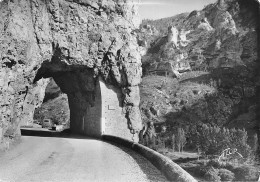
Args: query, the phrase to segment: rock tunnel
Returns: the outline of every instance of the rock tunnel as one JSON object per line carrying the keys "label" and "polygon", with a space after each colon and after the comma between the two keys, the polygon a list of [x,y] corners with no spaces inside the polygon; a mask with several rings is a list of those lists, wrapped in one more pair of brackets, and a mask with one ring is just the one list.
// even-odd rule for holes
{"label": "rock tunnel", "polygon": [[[63,93],[66,93],[68,97],[68,102],[70,110],[70,129],[72,133],[83,134],[91,137],[100,138],[103,134],[117,136],[125,138],[132,139],[132,135],[129,131],[128,123],[123,106],[124,96],[120,88],[106,83],[101,76],[97,76],[94,70],[83,66],[76,67],[72,66],[71,67],[55,66],[51,63],[43,63],[41,67],[38,71],[34,80],[34,84],[42,78],[48,78],[52,77]],[[134,139],[137,140],[137,134]]]}
{"label": "rock tunnel", "polygon": [[48,78],[52,77],[61,89],[68,97],[71,116],[71,128],[73,132],[99,137],[103,134],[111,134],[125,138],[132,139],[132,133],[138,133],[142,128],[141,114],[139,108],[140,97],[139,92],[142,71],[141,64],[141,58],[134,31],[139,26],[139,20],[135,4],[131,1],[118,2],[113,0],[101,1],[56,0],[10,1],[5,0],[0,3],[0,57],[1,61],[0,78],[0,121],[0,140],[12,137],[20,136],[20,124],[33,120],[34,110],[42,103],[45,89],[48,83]]}

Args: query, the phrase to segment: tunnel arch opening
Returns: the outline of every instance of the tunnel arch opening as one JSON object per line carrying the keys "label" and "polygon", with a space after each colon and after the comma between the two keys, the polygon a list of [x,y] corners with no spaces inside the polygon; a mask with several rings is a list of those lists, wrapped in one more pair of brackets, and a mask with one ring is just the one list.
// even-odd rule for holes
{"label": "tunnel arch opening", "polygon": [[42,79],[52,78],[63,93],[67,95],[70,114],[70,132],[76,134],[81,134],[92,137],[100,138],[104,135],[112,135],[130,139],[133,138],[129,128],[125,110],[123,106],[124,98],[121,88],[105,82],[101,76],[96,73],[94,69],[83,66],[69,66],[60,62],[43,62],[36,75],[33,83],[35,83]]}
{"label": "tunnel arch opening", "polygon": [[94,70],[83,66],[70,66],[64,65],[60,63],[56,64],[52,62],[44,62],[41,66],[36,75],[34,81],[35,84],[38,81],[43,78],[52,78],[59,88],[60,88],[61,92],[67,94],[70,116],[70,129],[72,133],[83,134],[94,137],[100,137],[102,133],[101,122],[102,109],[101,106],[101,94],[99,84],[99,79],[94,74]]}

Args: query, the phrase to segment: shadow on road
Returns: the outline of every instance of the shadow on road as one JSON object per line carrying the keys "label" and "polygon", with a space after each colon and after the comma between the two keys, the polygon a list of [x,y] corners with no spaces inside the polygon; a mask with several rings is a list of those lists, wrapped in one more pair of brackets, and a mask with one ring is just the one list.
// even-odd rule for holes
{"label": "shadow on road", "polygon": [[80,139],[95,139],[97,138],[92,138],[87,136],[76,134],[70,133],[72,132],[68,129],[65,130],[60,132],[58,131],[53,130],[49,130],[45,129],[45,130],[30,128],[21,128],[21,135],[24,136],[31,136],[48,137],[54,137],[63,138]]}

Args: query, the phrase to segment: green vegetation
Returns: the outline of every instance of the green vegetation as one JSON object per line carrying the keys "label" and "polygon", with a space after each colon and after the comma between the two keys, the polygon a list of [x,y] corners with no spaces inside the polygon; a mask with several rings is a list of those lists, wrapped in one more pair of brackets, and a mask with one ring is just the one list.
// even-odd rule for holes
{"label": "green vegetation", "polygon": [[193,143],[196,143],[196,147],[200,150],[207,155],[220,155],[222,151],[223,151],[228,148],[235,149],[236,149],[243,155],[237,157],[242,157],[246,158],[250,155],[251,149],[249,145],[247,143],[247,132],[244,130],[232,128],[232,129],[221,128],[216,126],[214,127],[209,126],[205,124],[204,124],[200,127],[199,127],[191,139]]}
{"label": "green vegetation", "polygon": [[[254,127],[256,126],[255,103],[254,89],[251,77],[251,73],[241,68],[233,69],[220,69],[209,72],[201,71],[193,71],[182,74],[179,79],[160,76],[145,76],[141,85],[141,109],[144,122],[154,122],[156,137],[153,138],[153,146],[146,144],[147,146],[156,150],[171,158],[183,168],[199,179],[209,181],[245,181],[245,179],[249,181],[255,180],[258,174],[256,172],[256,158],[258,142]],[[180,144],[177,145],[178,141],[178,132],[183,129],[186,142],[182,150],[179,150]],[[219,159],[224,150],[229,148],[232,154]],[[244,178],[239,175],[239,170],[244,170],[243,174],[246,176],[252,175],[252,178]],[[193,155],[195,151],[199,154]]]}
{"label": "green vegetation", "polygon": [[182,167],[194,176],[202,181],[256,181],[258,177],[258,170],[255,166],[249,165],[245,163],[239,164],[228,162],[220,162],[217,160],[207,160],[203,159],[205,160],[194,160],[187,163],[180,163],[181,167]]}
{"label": "green vegetation", "polygon": [[218,172],[218,174],[221,179],[221,181],[232,181],[236,178],[235,177],[234,173],[224,168],[220,168]]}
{"label": "green vegetation", "polygon": [[[250,141],[249,145],[253,145],[253,137],[255,133],[254,127],[257,125],[255,117],[256,102],[252,80],[250,82],[250,73],[239,69],[219,69],[211,72],[195,71],[185,73],[178,79],[160,76],[145,76],[141,85],[141,102],[140,106],[142,113],[142,118],[144,122],[154,121],[156,126],[156,122],[165,122],[166,127],[168,132],[174,131],[178,128],[183,128],[188,139],[197,126],[208,124],[211,126],[224,127],[229,129],[234,127],[242,129],[245,128],[248,133],[248,137]],[[151,112],[152,110],[156,110],[156,112]],[[245,75],[239,75],[243,73]]]}
{"label": "green vegetation", "polygon": [[176,147],[179,152],[183,151],[181,152],[183,152],[184,145],[186,144],[186,138],[184,130],[182,128],[178,128],[177,130],[176,139],[175,137],[176,143]]}
{"label": "green vegetation", "polygon": [[242,181],[256,181],[259,175],[258,176],[258,171],[255,167],[247,165],[242,165],[244,166],[240,166],[234,169],[235,176],[237,180]]}
{"label": "green vegetation", "polygon": [[207,168],[205,174],[204,173],[204,178],[208,181],[220,181],[221,178],[218,176],[218,170],[217,170],[214,168],[210,166],[210,167]]}

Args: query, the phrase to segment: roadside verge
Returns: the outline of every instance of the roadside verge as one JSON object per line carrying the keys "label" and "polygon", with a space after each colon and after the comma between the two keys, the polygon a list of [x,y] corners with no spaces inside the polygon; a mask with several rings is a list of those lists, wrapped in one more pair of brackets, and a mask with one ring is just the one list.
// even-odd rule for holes
{"label": "roadside verge", "polygon": [[198,182],[191,175],[170,159],[167,157],[151,149],[142,145],[119,137],[108,135],[103,135],[102,138],[105,142],[106,141],[118,144],[128,148],[138,153],[144,157],[148,160],[159,170],[165,175],[167,179],[171,181],[186,182]]}

